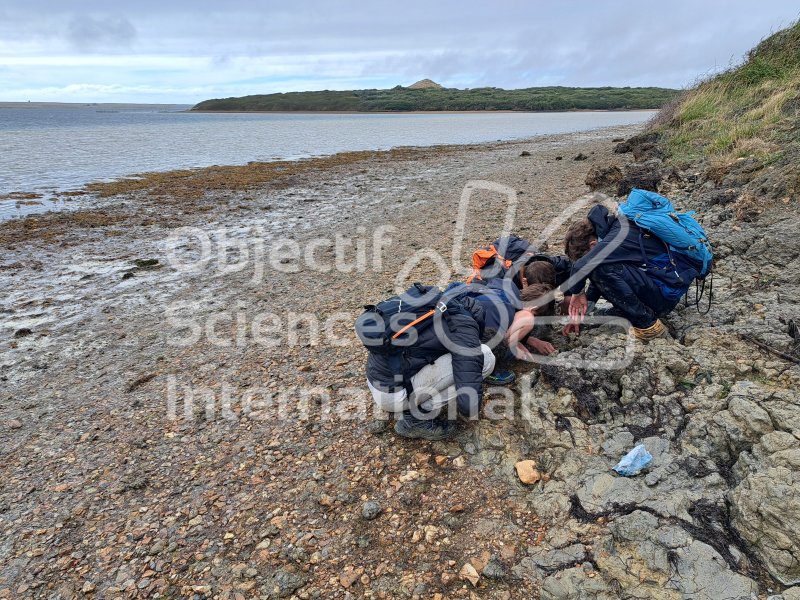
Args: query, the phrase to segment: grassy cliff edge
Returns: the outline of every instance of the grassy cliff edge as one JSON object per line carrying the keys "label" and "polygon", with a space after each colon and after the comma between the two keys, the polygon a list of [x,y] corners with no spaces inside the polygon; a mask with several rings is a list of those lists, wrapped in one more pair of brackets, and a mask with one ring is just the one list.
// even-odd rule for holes
{"label": "grassy cliff edge", "polygon": [[[701,83],[676,99],[664,108],[651,125],[651,132],[659,134],[669,155],[676,161],[707,160],[710,166],[723,171],[737,160],[747,158],[756,160],[763,166],[780,166],[797,172],[796,166],[800,157],[797,129],[800,124],[800,20],[793,25],[766,38],[748,53],[742,63]],[[796,192],[800,188],[799,181],[788,181],[789,191]]]}

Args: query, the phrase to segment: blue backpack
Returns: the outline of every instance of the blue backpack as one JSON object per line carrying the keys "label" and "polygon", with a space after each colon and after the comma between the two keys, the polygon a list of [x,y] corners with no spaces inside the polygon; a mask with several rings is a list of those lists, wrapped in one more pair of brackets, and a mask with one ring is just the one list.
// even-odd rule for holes
{"label": "blue backpack", "polygon": [[643,229],[647,230],[662,240],[674,252],[688,256],[702,266],[699,273],[700,278],[704,279],[711,271],[713,264],[713,251],[703,228],[692,216],[695,212],[678,213],[670,200],[654,192],[637,189],[632,189],[626,202],[620,203],[619,212]]}

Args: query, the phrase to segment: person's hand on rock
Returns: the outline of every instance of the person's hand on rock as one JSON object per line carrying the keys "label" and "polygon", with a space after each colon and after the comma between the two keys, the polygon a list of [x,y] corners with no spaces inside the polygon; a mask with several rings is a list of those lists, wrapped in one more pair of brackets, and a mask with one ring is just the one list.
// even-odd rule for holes
{"label": "person's hand on rock", "polygon": [[556,348],[550,343],[536,338],[529,338],[526,343],[529,348],[542,355],[548,356],[556,352]]}

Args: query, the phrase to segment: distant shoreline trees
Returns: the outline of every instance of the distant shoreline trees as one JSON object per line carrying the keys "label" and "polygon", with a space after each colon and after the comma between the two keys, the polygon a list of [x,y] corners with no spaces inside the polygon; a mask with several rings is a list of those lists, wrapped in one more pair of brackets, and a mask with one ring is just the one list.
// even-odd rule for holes
{"label": "distant shoreline trees", "polygon": [[544,111],[657,109],[673,99],[680,91],[672,89],[652,87],[636,88],[626,87],[622,88],[608,87],[593,88],[543,87],[508,90],[490,87],[461,90],[452,88],[432,89],[412,89],[399,86],[391,89],[376,90],[324,91],[292,92],[207,100],[199,103],[190,110],[199,111],[250,111],[283,112],[305,111],[318,112],[392,112],[427,111]]}

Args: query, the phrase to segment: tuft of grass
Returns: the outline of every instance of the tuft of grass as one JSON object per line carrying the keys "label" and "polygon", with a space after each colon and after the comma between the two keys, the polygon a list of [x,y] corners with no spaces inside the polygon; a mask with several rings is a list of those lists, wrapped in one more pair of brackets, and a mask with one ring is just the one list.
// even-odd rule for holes
{"label": "tuft of grass", "polygon": [[800,20],[791,26],[765,39],[748,53],[743,63],[700,83],[682,97],[679,103],[666,106],[650,125],[651,129],[661,133],[673,158],[686,161],[702,157],[713,158],[718,165],[747,156],[755,156],[766,164],[779,160],[786,145],[797,143],[796,131],[800,123]]}

